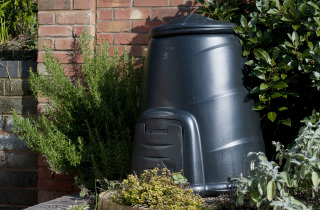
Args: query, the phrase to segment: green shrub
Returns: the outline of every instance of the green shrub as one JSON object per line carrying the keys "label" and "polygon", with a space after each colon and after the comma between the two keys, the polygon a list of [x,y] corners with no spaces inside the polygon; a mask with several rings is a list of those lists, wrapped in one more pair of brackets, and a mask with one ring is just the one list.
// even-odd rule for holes
{"label": "green shrub", "polygon": [[203,4],[204,8],[201,12],[209,17],[223,19],[236,23],[238,27],[234,28],[235,32],[239,35],[240,41],[243,47],[243,56],[247,56],[248,60],[247,65],[248,69],[246,72],[251,78],[247,79],[246,84],[255,98],[256,102],[254,109],[260,112],[261,116],[261,123],[265,141],[267,145],[267,151],[272,148],[271,143],[272,140],[280,141],[285,144],[290,143],[296,136],[301,125],[299,121],[306,116],[314,109],[319,110],[320,103],[315,102],[319,99],[320,79],[320,46],[319,42],[320,30],[320,4],[318,0],[257,0],[252,4],[248,4],[243,1],[235,0],[222,1],[197,0]]}
{"label": "green shrub", "polygon": [[126,176],[130,169],[135,125],[140,110],[139,106],[141,74],[141,68],[134,68],[134,59],[126,53],[121,57],[117,51],[113,57],[108,57],[108,45],[104,43],[99,49],[91,50],[91,38],[86,31],[80,38],[81,53],[85,56],[82,71],[85,76],[74,81],[64,75],[64,69],[56,57],[47,48],[44,58],[44,62],[48,76],[41,73],[37,74],[30,72],[30,86],[35,97],[46,97],[49,101],[44,115],[36,117],[29,116],[25,119],[14,115],[14,130],[33,150],[38,151],[46,156],[52,169],[56,172],[74,172],[78,179],[77,184],[83,184],[89,188],[93,188],[95,179],[118,179]]}
{"label": "green shrub", "polygon": [[158,168],[156,168],[151,170],[147,170],[140,175],[140,179],[137,175],[129,175],[127,179],[123,180],[120,186],[120,190],[116,191],[114,195],[111,197],[111,201],[121,204],[126,205],[132,206],[139,205],[146,207],[157,209],[198,209],[202,206],[203,200],[199,195],[193,194],[192,189],[185,189],[186,179],[179,173],[171,173],[168,169],[164,168],[160,172]]}
{"label": "green shrub", "polygon": [[273,161],[269,161],[263,153],[252,153],[248,155],[256,154],[260,160],[257,166],[252,162],[251,167],[252,175],[247,178],[243,178],[239,179],[238,192],[237,190],[238,198],[237,202],[242,205],[243,201],[247,199],[258,207],[265,202],[267,207],[274,206],[274,209],[306,209],[308,208],[320,209],[319,191],[320,175],[320,126],[319,113],[313,112],[312,116],[304,119],[305,126],[301,128],[299,136],[295,140],[294,145],[289,149],[284,149],[284,146],[278,142],[272,142],[276,147],[278,163]]}

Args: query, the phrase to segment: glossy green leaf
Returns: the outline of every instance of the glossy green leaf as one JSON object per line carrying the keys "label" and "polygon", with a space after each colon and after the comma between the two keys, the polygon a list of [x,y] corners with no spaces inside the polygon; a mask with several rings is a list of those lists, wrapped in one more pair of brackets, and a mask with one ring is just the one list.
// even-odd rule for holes
{"label": "glossy green leaf", "polygon": [[242,27],[247,27],[248,25],[247,19],[242,15],[241,14],[240,22]]}
{"label": "glossy green leaf", "polygon": [[277,110],[281,111],[285,111],[289,109],[286,107],[281,107]]}
{"label": "glossy green leaf", "polygon": [[294,30],[298,30],[300,27],[300,25],[292,25],[292,27]]}
{"label": "glossy green leaf", "polygon": [[287,126],[291,127],[291,120],[292,119],[288,118],[284,120],[280,120],[279,123],[280,123]]}
{"label": "glossy green leaf", "polygon": [[278,47],[275,47],[272,52],[272,59],[275,60],[276,60],[279,54],[280,50]]}
{"label": "glossy green leaf", "polygon": [[277,116],[278,115],[274,112],[269,112],[267,115],[268,119],[273,122],[274,122]]}
{"label": "glossy green leaf", "polygon": [[272,201],[276,193],[276,185],[274,181],[269,181],[267,187],[267,197],[269,201]]}
{"label": "glossy green leaf", "polygon": [[265,80],[265,74],[261,71],[254,71],[254,75],[258,77],[260,79]]}
{"label": "glossy green leaf", "polygon": [[242,55],[244,56],[244,57],[249,55],[251,53],[248,51],[244,50]]}
{"label": "glossy green leaf", "polygon": [[313,2],[312,1],[308,1],[307,4],[313,7],[318,10],[319,10],[319,6]]}
{"label": "glossy green leaf", "polygon": [[271,98],[277,98],[282,97],[282,94],[278,92],[275,92],[271,94]]}
{"label": "glossy green leaf", "polygon": [[281,78],[283,79],[287,78],[287,75],[285,74],[281,74]]}
{"label": "glossy green leaf", "polygon": [[273,88],[278,89],[283,89],[289,86],[284,82],[282,81],[278,81],[276,82],[272,85]]}
{"label": "glossy green leaf", "polygon": [[269,85],[265,83],[261,83],[260,86],[260,90],[263,90],[268,89],[269,86],[267,86]]}
{"label": "glossy green leaf", "polygon": [[271,59],[268,53],[264,50],[260,48],[254,50],[254,54],[256,58],[261,59],[265,61],[270,64],[271,64]]}
{"label": "glossy green leaf", "polygon": [[279,13],[280,12],[276,9],[270,9],[267,13],[267,14],[274,15],[278,15]]}
{"label": "glossy green leaf", "polygon": [[235,27],[232,29],[236,32],[234,33],[239,33],[237,34],[242,33],[243,33],[243,28],[241,27]]}

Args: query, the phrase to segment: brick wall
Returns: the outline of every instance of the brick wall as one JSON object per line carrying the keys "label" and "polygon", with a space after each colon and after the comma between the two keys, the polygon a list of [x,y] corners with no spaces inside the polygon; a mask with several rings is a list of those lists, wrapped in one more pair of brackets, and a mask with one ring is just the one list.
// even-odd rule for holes
{"label": "brick wall", "polygon": [[[65,74],[71,77],[76,76],[82,61],[81,56],[76,52],[78,36],[83,31],[85,26],[89,28],[89,32],[94,38],[92,45],[101,44],[103,40],[107,41],[110,45],[110,55],[114,52],[115,47],[118,47],[120,52],[124,51],[125,47],[130,54],[136,57],[138,63],[145,54],[149,38],[148,32],[151,28],[162,24],[175,18],[192,13],[198,8],[194,0],[53,0],[38,0],[39,43],[38,60],[38,70],[46,72],[43,63],[43,59],[44,51],[43,44],[50,48],[63,64],[65,68]],[[46,201],[70,192],[74,189],[71,183],[72,179],[65,175],[55,175],[54,178],[40,157],[39,162],[38,178],[39,202]],[[39,100],[40,107],[45,101]]]}
{"label": "brick wall", "polygon": [[[27,79],[29,76],[29,68],[32,67],[36,71],[37,62],[21,61],[1,61],[0,68],[0,209],[17,209],[24,208],[28,206],[36,204],[38,200],[37,183],[37,167],[38,169],[37,160],[38,154],[32,151],[26,147],[25,143],[12,133],[13,124],[12,115],[14,109],[20,115],[24,115],[28,113],[33,114],[37,113],[37,101],[31,96],[30,88]],[[11,80],[8,79],[7,70],[8,70]]]}

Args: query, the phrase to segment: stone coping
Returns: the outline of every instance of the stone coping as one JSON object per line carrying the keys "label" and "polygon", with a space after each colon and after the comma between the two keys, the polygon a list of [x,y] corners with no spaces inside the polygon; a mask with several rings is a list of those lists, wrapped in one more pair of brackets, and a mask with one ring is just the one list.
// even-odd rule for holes
{"label": "stone coping", "polygon": [[77,194],[73,194],[60,197],[50,201],[44,202],[28,208],[25,209],[30,210],[45,210],[43,209],[50,210],[54,210],[52,209],[59,210],[64,210],[71,209],[72,206],[75,206],[83,204],[85,205],[85,204],[89,203],[89,199],[86,197],[80,197],[78,192]]}

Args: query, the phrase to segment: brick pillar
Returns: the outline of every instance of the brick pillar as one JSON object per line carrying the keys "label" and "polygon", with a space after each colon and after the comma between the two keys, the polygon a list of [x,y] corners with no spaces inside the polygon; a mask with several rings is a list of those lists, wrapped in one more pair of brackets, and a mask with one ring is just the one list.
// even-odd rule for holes
{"label": "brick pillar", "polygon": [[[44,49],[43,44],[50,48],[64,66],[65,72],[66,75],[72,77],[77,75],[79,67],[83,61],[77,51],[77,42],[80,33],[84,31],[86,25],[91,36],[95,37],[96,5],[96,0],[38,0],[38,21],[39,25],[38,38],[38,70],[45,72],[45,68],[43,62]],[[73,186],[73,177],[65,174],[60,175],[54,174],[49,170],[45,158],[39,155],[38,165],[39,163],[38,176],[38,202],[40,203],[56,198],[79,190]],[[39,99],[39,105],[38,109],[41,110],[42,106],[46,103],[46,99]]]}
{"label": "brick pillar", "polygon": [[[28,61],[0,61],[0,72],[0,209],[20,209],[37,204],[37,153],[31,151],[22,140],[12,133],[13,125],[12,114],[15,109],[18,115],[24,115],[28,113],[32,114],[36,114],[37,110],[37,102],[31,95],[30,87],[28,83],[29,69],[31,66],[36,71],[36,62]],[[8,70],[11,80],[8,79],[7,71]]]}

